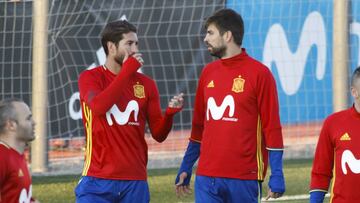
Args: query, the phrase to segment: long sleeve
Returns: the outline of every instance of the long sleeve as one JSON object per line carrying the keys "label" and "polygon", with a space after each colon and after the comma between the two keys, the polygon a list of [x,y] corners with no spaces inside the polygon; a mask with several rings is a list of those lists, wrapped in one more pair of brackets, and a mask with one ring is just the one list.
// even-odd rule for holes
{"label": "long sleeve", "polygon": [[7,177],[7,166],[6,162],[7,164],[6,156],[1,155],[0,158],[0,163],[3,163],[1,164],[0,165],[0,197],[1,195],[1,188],[3,188],[5,182]]}
{"label": "long sleeve", "polygon": [[269,150],[269,159],[271,170],[271,174],[270,179],[268,184],[271,189],[272,192],[284,193],[285,191],[285,183],[283,171],[283,158],[282,160],[283,155],[283,151],[275,150]]}
{"label": "long sleeve", "polygon": [[204,126],[205,111],[204,98],[203,79],[204,74],[203,72],[199,80],[195,98],[194,110],[193,117],[191,135],[190,140],[193,141],[201,143]]}
{"label": "long sleeve", "polygon": [[181,164],[178,174],[176,178],[175,183],[176,184],[179,182],[180,176],[182,172],[186,172],[187,174],[187,176],[184,181],[182,185],[189,185],[190,183],[192,172],[193,167],[195,163],[198,159],[200,155],[200,143],[193,141],[190,140],[186,151]]}
{"label": "long sleeve", "polygon": [[151,95],[149,99],[149,103],[147,113],[148,111],[147,117],[148,123],[149,121],[149,126],[152,136],[155,140],[159,142],[163,142],[167,137],[172,127],[173,121],[173,116],[182,109],[180,108],[172,108],[168,107],[165,112],[164,116],[162,116],[160,104],[159,93],[157,88],[155,84],[154,84],[151,89]]}
{"label": "long sleeve", "polygon": [[323,125],[319,138],[316,149],[311,176],[310,192],[318,190],[322,191],[327,192],[332,175],[332,171],[334,163],[334,147],[330,137],[329,130],[329,125],[326,119]]}
{"label": "long sleeve", "polygon": [[273,150],[283,150],[283,141],[279,114],[278,93],[277,95],[276,85],[275,81],[270,71],[266,67],[259,76],[257,83],[257,90],[258,94],[257,97],[257,101],[259,109],[262,128],[265,138],[265,144],[268,149]]}
{"label": "long sleeve", "polygon": [[121,99],[121,89],[128,83],[130,76],[134,74],[141,66],[141,65],[134,57],[130,57],[124,62],[121,70],[114,80],[109,86],[104,89],[97,81],[99,79],[87,72],[85,72],[81,75],[79,79],[79,83],[80,97],[85,101],[92,111],[94,115],[102,115],[106,113],[115,103]]}

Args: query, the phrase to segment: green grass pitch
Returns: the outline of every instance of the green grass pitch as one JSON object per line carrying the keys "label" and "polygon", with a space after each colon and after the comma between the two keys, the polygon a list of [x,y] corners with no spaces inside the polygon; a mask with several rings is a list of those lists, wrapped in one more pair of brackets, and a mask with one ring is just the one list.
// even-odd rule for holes
{"label": "green grass pitch", "polygon": [[[75,186],[76,186],[80,176],[72,175],[68,176],[33,177],[33,196],[43,203],[49,202],[54,203],[64,203],[75,202],[74,191]],[[174,181],[177,170],[175,169],[161,169],[157,170],[149,170],[148,176],[148,180],[151,196],[151,202],[158,203],[193,202],[194,198],[193,195],[180,199],[176,197],[174,189]],[[308,190],[312,160],[292,160],[284,162],[284,171],[286,182],[286,191],[285,195],[289,196],[294,195],[308,194]],[[266,196],[267,185],[265,184],[268,180],[266,179],[263,185],[263,196]],[[298,200],[294,201],[288,201],[286,202],[297,203],[308,202],[308,200]],[[193,182],[191,184],[193,187]]]}

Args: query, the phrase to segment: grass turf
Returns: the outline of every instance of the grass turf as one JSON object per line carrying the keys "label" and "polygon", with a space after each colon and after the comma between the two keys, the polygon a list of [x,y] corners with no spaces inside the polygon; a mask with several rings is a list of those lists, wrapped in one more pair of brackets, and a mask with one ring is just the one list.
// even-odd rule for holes
{"label": "grass turf", "polygon": [[[33,177],[33,196],[43,203],[64,203],[75,202],[74,189],[76,186],[80,176],[70,175],[65,176],[35,177]],[[160,169],[158,170],[149,170],[148,175],[148,180],[151,196],[151,202],[158,203],[192,202],[194,199],[193,195],[180,199],[176,197],[174,189],[174,180],[178,169]],[[286,191],[285,195],[293,195],[308,194],[308,190],[310,178],[311,164],[312,164],[311,160],[292,160],[284,162],[284,171],[286,183]],[[268,179],[266,179],[263,184],[263,196],[266,195]],[[308,202],[308,200],[299,200],[295,201],[287,201],[293,203],[299,203]],[[193,181],[190,185],[193,186]]]}

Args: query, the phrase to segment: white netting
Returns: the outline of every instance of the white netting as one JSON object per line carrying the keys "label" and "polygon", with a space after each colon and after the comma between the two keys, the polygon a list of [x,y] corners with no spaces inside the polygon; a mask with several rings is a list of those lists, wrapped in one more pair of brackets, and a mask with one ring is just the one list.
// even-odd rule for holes
{"label": "white netting", "polygon": [[[124,1],[114,0],[106,1],[100,0],[88,1],[55,0],[49,1],[48,26],[48,73],[49,101],[48,122],[49,160],[51,171],[80,173],[83,162],[84,137],[78,95],[77,79],[81,71],[104,63],[105,55],[101,47],[100,34],[106,23],[124,17],[137,26],[140,43],[140,48],[146,62],[141,71],[153,78],[157,83],[160,93],[162,109],[166,107],[168,100],[174,95],[180,92],[185,93],[185,107],[181,114],[175,116],[174,129],[167,140],[161,144],[156,143],[146,135],[149,146],[149,167],[172,167],[178,165],[186,146],[190,128],[194,95],[200,71],[204,65],[212,60],[203,43],[204,31],[202,27],[204,19],[218,9],[225,7],[234,8],[242,15],[245,23],[244,46],[249,54],[270,67],[277,81],[280,102],[281,120],[283,124],[287,158],[301,158],[312,157],[313,151],[323,118],[332,112],[332,62],[332,54],[333,2],[325,0],[315,1],[307,0],[281,1],[277,0],[263,1],[242,1],[238,0],[220,1],[208,1],[144,0]],[[16,2],[0,1],[0,79],[1,98],[14,96],[22,98],[30,104],[31,95],[32,41],[32,1],[22,1]],[[350,56],[349,63],[353,69],[358,64],[360,27],[357,21],[357,9],[360,5],[357,1],[350,1]]]}
{"label": "white netting", "polygon": [[155,143],[147,133],[146,138],[149,145],[149,167],[173,167],[178,166],[182,154],[187,144],[191,123],[192,105],[198,77],[203,65],[211,60],[202,42],[203,35],[202,24],[205,17],[224,6],[223,1],[167,1],[89,1],[77,2],[60,0],[62,1],[51,1],[49,5],[49,67],[48,71],[49,77],[49,126],[49,161],[51,171],[69,172],[69,170],[80,171],[82,165],[84,141],[78,94],[77,80],[80,72],[86,69],[104,63],[105,57],[100,41],[100,33],[106,23],[126,17],[128,21],[138,26],[139,46],[146,62],[141,71],[153,78],[157,83],[159,89],[162,108],[164,109],[172,96],[181,92],[185,93],[185,105],[181,114],[175,117],[174,127],[167,141],[161,144]]}

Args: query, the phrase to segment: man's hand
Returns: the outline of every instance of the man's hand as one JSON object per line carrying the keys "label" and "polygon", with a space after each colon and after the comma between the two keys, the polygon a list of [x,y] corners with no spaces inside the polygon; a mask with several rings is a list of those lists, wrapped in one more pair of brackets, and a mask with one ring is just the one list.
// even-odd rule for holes
{"label": "man's hand", "polygon": [[142,54],[140,53],[134,53],[134,54],[130,56],[134,57],[142,66],[144,63],[144,59],[143,61]]}
{"label": "man's hand", "polygon": [[137,52],[138,53],[130,53],[128,49],[127,51],[125,48],[124,52],[125,54],[123,59],[123,63],[125,63],[125,62],[130,56],[134,58],[142,65],[144,64],[144,61],[142,57],[142,54]]}
{"label": "man's hand", "polygon": [[179,181],[176,183],[175,188],[177,197],[182,197],[188,195],[192,193],[192,189],[191,189],[189,184],[186,185],[185,186],[184,181],[187,177],[188,176],[186,172],[182,172],[179,176]]}
{"label": "man's hand", "polygon": [[176,195],[179,197],[192,193],[192,191],[190,187],[190,182],[192,174],[192,170],[193,166],[200,155],[200,143],[190,140],[181,165],[176,177],[175,181],[175,185]]}
{"label": "man's hand", "polygon": [[173,108],[182,108],[183,106],[183,95],[185,94],[181,93],[173,97],[170,101],[168,105],[168,107]]}
{"label": "man's hand", "polygon": [[272,192],[270,188],[268,188],[268,193],[266,199],[266,200],[270,200],[268,199],[272,198],[276,199],[282,196],[283,194],[284,193]]}

